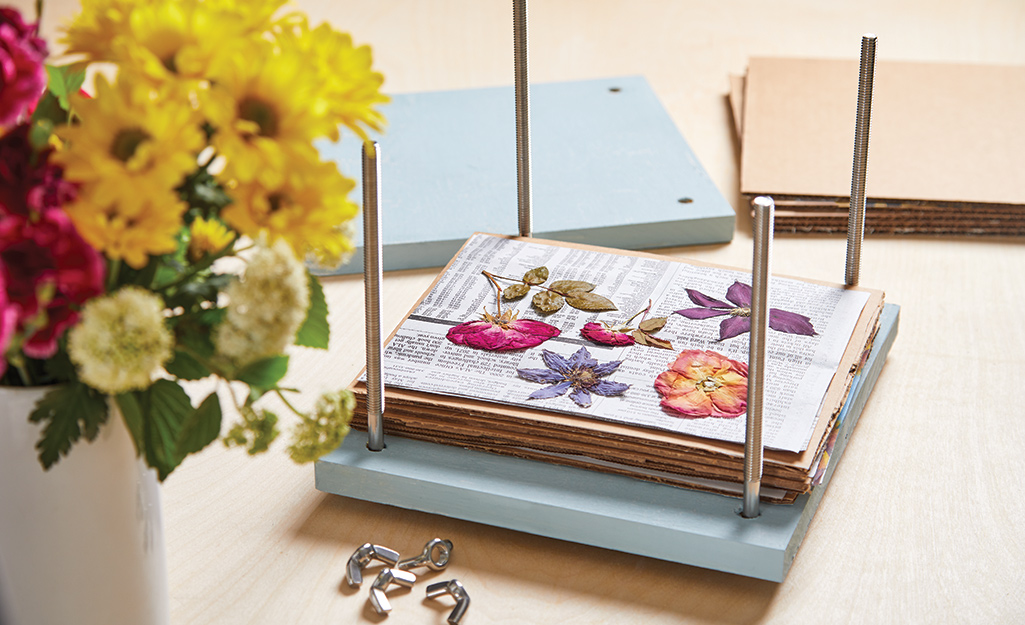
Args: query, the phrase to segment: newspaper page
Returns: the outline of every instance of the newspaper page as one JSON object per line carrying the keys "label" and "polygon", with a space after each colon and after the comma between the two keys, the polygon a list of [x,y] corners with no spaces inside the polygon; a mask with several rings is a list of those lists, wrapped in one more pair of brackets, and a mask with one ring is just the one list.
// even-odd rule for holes
{"label": "newspaper page", "polygon": [[[383,352],[383,373],[386,386],[521,406],[682,433],[726,442],[744,442],[745,416],[690,418],[663,407],[653,382],[685,350],[709,350],[745,365],[748,359],[749,331],[720,341],[720,324],[732,315],[712,310],[707,318],[690,319],[674,311],[700,308],[688,290],[728,305],[727,290],[737,282],[750,285],[750,273],[662,260],[507,239],[478,233],[472,237],[428,295],[400,327]],[[771,285],[770,307],[806,316],[814,326],[814,335],[769,330],[767,341],[767,370],[763,407],[763,441],[768,448],[797,452],[807,448],[823,398],[868,297],[867,293],[774,277]],[[502,310],[513,309],[520,319],[543,321],[561,332],[533,348],[495,352],[457,344],[446,338],[450,329],[465,322],[481,320],[483,311],[498,314],[497,289],[483,271],[517,280],[539,265],[549,268],[550,278],[518,301],[500,301]],[[583,347],[601,365],[615,361],[622,363],[603,379],[630,386],[618,396],[590,395],[590,406],[582,407],[568,391],[558,396],[527,399],[544,385],[519,376],[517,369],[545,369],[544,349],[568,359]],[[672,350],[640,345],[610,346],[586,340],[580,331],[588,322],[622,323],[650,305],[646,318],[667,317],[667,323],[652,336],[672,343]],[[619,310],[593,313],[566,305],[553,314],[543,314],[531,304],[533,295],[558,280],[580,280],[596,285],[593,292],[611,300]],[[505,289],[513,280],[496,280]]]}

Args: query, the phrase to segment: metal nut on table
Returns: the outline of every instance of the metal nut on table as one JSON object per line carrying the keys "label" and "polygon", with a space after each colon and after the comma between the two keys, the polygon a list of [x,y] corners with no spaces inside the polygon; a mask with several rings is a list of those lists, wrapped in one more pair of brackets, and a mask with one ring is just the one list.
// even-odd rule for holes
{"label": "metal nut on table", "polygon": [[469,596],[462,584],[457,579],[439,582],[429,585],[426,590],[426,597],[433,598],[445,594],[451,594],[456,600],[456,605],[448,617],[448,622],[452,625],[458,625],[468,608],[470,601]]}
{"label": "metal nut on table", "polygon": [[385,592],[389,585],[394,584],[405,587],[412,587],[416,580],[416,576],[412,573],[394,568],[389,568],[382,571],[378,576],[372,585],[369,598],[372,605],[379,614],[385,614],[392,609]]}
{"label": "metal nut on table", "polygon": [[398,563],[398,568],[404,570],[425,566],[434,571],[439,571],[443,569],[448,565],[453,547],[452,541],[434,538],[426,544],[421,554],[412,558],[403,560]]}
{"label": "metal nut on table", "polygon": [[398,552],[382,546],[365,543],[354,552],[348,561],[346,571],[346,578],[349,585],[355,587],[360,586],[363,580],[362,571],[371,561],[376,559],[390,566],[395,566],[400,558]]}

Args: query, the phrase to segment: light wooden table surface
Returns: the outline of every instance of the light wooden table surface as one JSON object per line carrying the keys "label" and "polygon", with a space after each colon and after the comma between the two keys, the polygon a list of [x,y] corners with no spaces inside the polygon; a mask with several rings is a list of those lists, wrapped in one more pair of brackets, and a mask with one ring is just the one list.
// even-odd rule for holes
{"label": "light wooden table surface", "polygon": [[[384,621],[343,581],[345,561],[357,546],[371,540],[409,553],[437,535],[456,543],[452,565],[439,579],[460,578],[473,598],[464,624],[515,623],[1025,623],[1025,460],[1025,321],[1025,248],[1021,239],[875,237],[866,240],[860,280],[902,306],[901,330],[879,382],[785,583],[775,584],[333,496],[314,490],[312,466],[293,466],[279,446],[258,459],[215,445],[186,461],[163,487],[173,624],[378,623]],[[720,189],[740,213],[735,240],[727,245],[667,250],[668,254],[739,266],[751,263],[750,221],[738,190],[738,156],[725,101],[729,73],[742,73],[751,55],[857,58],[863,32],[878,34],[878,59],[1025,64],[1025,4],[1018,0],[813,0],[704,2],[695,0],[535,0],[530,7],[531,80],[538,82],[644,74]],[[391,93],[512,84],[511,2],[486,0],[310,0],[298,3],[316,21],[326,19],[372,47]],[[319,391],[349,383],[364,361],[362,279],[347,277],[327,280],[333,336],[330,352],[297,351],[287,383],[307,390],[305,407]],[[779,237],[774,248],[774,271],[839,282],[843,279],[845,241],[839,237]],[[426,270],[387,274],[383,286],[384,324],[390,329],[435,276]],[[419,589],[393,593],[392,625],[444,623],[451,602],[425,601]],[[67,0],[48,3],[46,33],[75,6]]]}

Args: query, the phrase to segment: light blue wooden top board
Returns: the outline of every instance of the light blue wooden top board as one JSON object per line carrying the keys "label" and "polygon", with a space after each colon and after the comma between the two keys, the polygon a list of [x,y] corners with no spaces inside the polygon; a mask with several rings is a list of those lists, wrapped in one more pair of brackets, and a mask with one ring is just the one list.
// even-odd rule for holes
{"label": "light blue wooden top board", "polygon": [[748,520],[739,516],[739,499],[581,469],[491,454],[386,435],[386,450],[369,452],[363,432],[352,432],[339,448],[315,463],[316,488],[327,492],[640,555],[779,582],[785,578],[884,364],[898,330],[899,306],[885,305],[873,348],[841,411],[838,435],[823,482],[790,505],[762,504],[760,517]]}
{"label": "light blue wooden top board", "polygon": [[[604,79],[531,85],[530,91],[533,228],[536,237],[625,249],[639,249],[727,242],[733,238],[735,211],[716,188],[643,76]],[[518,235],[514,92],[512,87],[489,88],[394,95],[383,111],[388,121],[386,132],[376,137],[381,155],[383,269],[388,270],[444,266],[474,231]],[[361,180],[361,142],[349,135],[338,143],[318,143],[323,158],[335,161],[348,177]],[[363,272],[361,246],[351,261],[336,273]],[[362,246],[362,221],[356,220],[357,245]],[[352,196],[359,203],[363,192],[359,185]]]}

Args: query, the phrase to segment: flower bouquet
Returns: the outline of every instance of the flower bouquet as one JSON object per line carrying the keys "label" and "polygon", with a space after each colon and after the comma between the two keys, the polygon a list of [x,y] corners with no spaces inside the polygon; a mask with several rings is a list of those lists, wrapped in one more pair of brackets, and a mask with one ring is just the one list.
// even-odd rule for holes
{"label": "flower bouquet", "polygon": [[[37,447],[43,467],[50,468],[81,438],[91,440],[112,414],[120,413],[139,453],[163,481],[186,457],[221,437],[222,419],[234,418],[222,441],[258,454],[278,435],[277,417],[259,401],[270,393],[299,415],[289,453],[296,461],[311,461],[335,447],[346,434],[354,400],[347,391],[326,393],[310,415],[292,407],[280,382],[288,370],[290,346],[328,348],[327,303],[320,282],[306,268],[307,262],[330,266],[343,262],[352,249],[347,227],[358,207],[346,197],[355,183],[319,157],[314,141],[337,140],[343,124],[362,137],[381,126],[382,76],[372,70],[371,50],[325,24],[313,28],[304,15],[283,9],[284,0],[83,0],[82,11],[63,28],[68,63],[48,66],[46,44],[14,8],[0,10],[0,386],[53,386],[30,415],[44,427]],[[216,379],[215,389],[194,406],[183,385],[204,378]],[[93,84],[91,97],[81,90],[88,72]]]}

